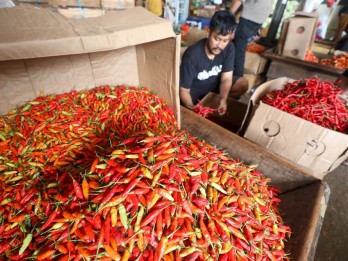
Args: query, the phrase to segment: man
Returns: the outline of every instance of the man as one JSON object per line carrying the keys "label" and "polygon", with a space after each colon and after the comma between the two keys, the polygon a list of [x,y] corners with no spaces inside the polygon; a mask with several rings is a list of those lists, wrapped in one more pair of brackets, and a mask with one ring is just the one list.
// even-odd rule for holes
{"label": "man", "polygon": [[227,11],[217,11],[211,19],[207,38],[201,40],[187,48],[182,58],[180,69],[180,99],[182,104],[190,109],[209,92],[215,92],[220,94],[220,101],[218,109],[219,114],[224,115],[227,109],[227,100],[228,96],[233,97],[239,97],[247,91],[248,87],[248,81],[244,78],[234,79],[236,84],[233,84],[233,73],[235,52],[233,43],[231,41],[235,29],[237,25],[234,16]]}
{"label": "man", "polygon": [[348,0],[340,0],[338,3],[337,9],[338,8],[340,8],[338,13],[339,17],[339,23],[335,34],[334,41],[338,42],[343,39],[342,38],[343,31],[346,35],[348,32]]}
{"label": "man", "polygon": [[244,67],[246,56],[246,51],[249,40],[255,35],[256,35],[267,18],[271,13],[275,0],[233,0],[231,3],[230,12],[235,15],[241,7],[242,5],[242,9],[237,29],[235,34],[234,43],[236,52],[235,63],[235,67],[234,74],[237,76],[243,76],[244,72]]}

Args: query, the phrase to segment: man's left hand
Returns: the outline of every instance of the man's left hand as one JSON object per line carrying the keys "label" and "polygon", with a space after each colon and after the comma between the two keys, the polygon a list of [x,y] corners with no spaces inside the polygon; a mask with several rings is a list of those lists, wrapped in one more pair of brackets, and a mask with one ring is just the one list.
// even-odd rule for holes
{"label": "man's left hand", "polygon": [[218,109],[219,116],[220,115],[224,115],[226,113],[227,109],[227,100],[225,99],[221,99],[220,102]]}

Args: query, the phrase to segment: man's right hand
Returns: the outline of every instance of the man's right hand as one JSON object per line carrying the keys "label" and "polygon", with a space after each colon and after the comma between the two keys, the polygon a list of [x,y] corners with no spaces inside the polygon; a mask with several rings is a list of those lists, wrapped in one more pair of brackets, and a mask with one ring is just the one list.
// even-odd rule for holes
{"label": "man's right hand", "polygon": [[192,99],[190,93],[190,89],[185,88],[181,87],[180,86],[179,93],[180,99],[183,105],[188,108],[191,109],[192,109],[194,105],[192,101]]}

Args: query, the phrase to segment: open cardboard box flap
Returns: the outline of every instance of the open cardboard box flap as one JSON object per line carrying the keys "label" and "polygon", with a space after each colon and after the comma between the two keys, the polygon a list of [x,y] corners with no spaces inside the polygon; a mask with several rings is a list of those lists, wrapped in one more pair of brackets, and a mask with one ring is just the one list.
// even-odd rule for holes
{"label": "open cardboard box flap", "polygon": [[72,19],[66,18],[59,14],[46,9],[42,9],[31,7],[19,7],[0,9],[0,29],[1,33],[0,44],[0,61],[9,60],[35,58],[88,53],[104,51],[117,49],[129,46],[133,46],[175,36],[171,23],[154,15],[141,7],[137,7],[121,11],[116,14],[107,14],[96,18],[78,19]]}
{"label": "open cardboard box flap", "polygon": [[328,129],[263,103],[261,100],[266,94],[274,90],[283,90],[285,83],[295,81],[285,77],[283,77],[265,83],[257,88],[250,99],[248,108],[242,128],[245,132],[244,137],[282,157],[310,170],[311,174],[315,177],[321,179],[340,165],[348,156],[348,135],[343,133]]}
{"label": "open cardboard box flap", "polygon": [[39,96],[93,88],[98,86],[107,85],[113,86],[122,85],[146,87],[165,100],[174,111],[178,120],[180,119],[179,83],[180,41],[180,35],[176,35],[170,22],[156,16],[142,7],[137,7],[105,15],[97,18],[69,19],[48,9],[29,7],[0,8],[0,93],[0,114],[3,114]]}

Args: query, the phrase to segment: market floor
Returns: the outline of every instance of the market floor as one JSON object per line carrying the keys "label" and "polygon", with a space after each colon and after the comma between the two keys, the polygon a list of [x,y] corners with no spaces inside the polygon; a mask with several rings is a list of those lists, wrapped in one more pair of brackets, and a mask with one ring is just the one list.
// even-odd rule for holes
{"label": "market floor", "polygon": [[335,170],[327,175],[324,179],[329,185],[331,192],[319,239],[317,246],[316,253],[314,261],[344,261],[348,260],[348,187],[348,166],[341,165]]}

